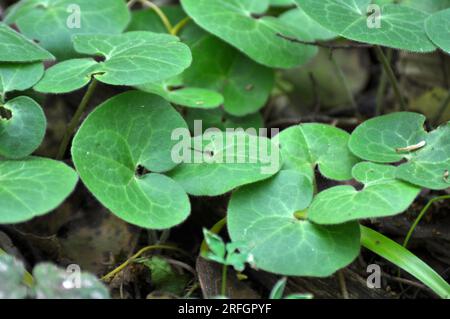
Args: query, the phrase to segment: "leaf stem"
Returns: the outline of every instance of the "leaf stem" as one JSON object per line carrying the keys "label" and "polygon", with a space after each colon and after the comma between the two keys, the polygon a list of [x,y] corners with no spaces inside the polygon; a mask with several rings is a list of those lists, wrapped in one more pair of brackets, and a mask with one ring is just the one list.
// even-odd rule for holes
{"label": "leaf stem", "polygon": [[124,269],[131,263],[138,258],[143,254],[149,251],[156,250],[162,250],[162,249],[175,251],[188,255],[183,250],[177,247],[168,245],[152,245],[143,248],[120,265],[112,271],[102,277],[101,280],[106,281],[112,279],[115,275],[119,273]]}
{"label": "leaf stem", "polygon": [[[386,70],[385,72],[384,67],[381,75],[376,97],[376,116],[382,115],[383,111],[384,97],[384,93],[385,95],[388,80]],[[390,65],[392,58],[393,54],[393,50],[388,48],[386,56]]]}
{"label": "leaf stem", "polygon": [[84,112],[96,88],[98,83],[96,79],[92,78],[91,82],[88,87],[84,96],[75,113],[66,130],[58,151],[56,158],[58,160],[62,160],[65,154],[71,138],[73,135],[76,128],[79,124],[80,119]]}
{"label": "leaf stem", "polygon": [[159,7],[150,1],[146,0],[139,0],[142,5],[150,8],[155,11],[155,12],[159,17],[164,25],[168,32],[168,33],[172,34],[173,27],[169,19]]}
{"label": "leaf stem", "polygon": [[190,17],[186,17],[183,19],[177,24],[172,28],[170,33],[175,36],[185,27],[187,23],[191,20]]}
{"label": "leaf stem", "polygon": [[226,296],[227,280],[228,267],[225,263],[222,268],[222,272],[221,289],[221,294],[222,296]]}
{"label": "leaf stem", "polygon": [[405,247],[406,248],[416,228],[432,204],[438,201],[450,199],[450,195],[443,195],[445,196],[440,196],[432,199],[424,206],[420,213],[411,227],[403,243],[403,247]]}
{"label": "leaf stem", "polygon": [[407,108],[407,106],[403,96],[401,93],[399,84],[392,68],[390,62],[384,53],[381,47],[379,46],[375,46],[376,53],[378,58],[381,63],[392,86],[398,102],[402,111],[405,111]]}

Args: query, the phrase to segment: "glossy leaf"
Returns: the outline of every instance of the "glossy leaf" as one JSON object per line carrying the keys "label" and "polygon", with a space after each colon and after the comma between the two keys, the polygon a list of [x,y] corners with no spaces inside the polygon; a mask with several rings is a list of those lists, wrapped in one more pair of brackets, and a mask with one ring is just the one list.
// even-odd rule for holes
{"label": "glossy leaf", "polygon": [[438,12],[432,15],[427,19],[425,24],[427,33],[432,42],[450,55],[450,7],[449,9]]}
{"label": "glossy leaf", "polygon": [[192,139],[192,143],[190,149],[182,149],[182,157],[186,160],[172,171],[169,174],[173,179],[183,186],[187,193],[197,196],[216,196],[224,194],[240,186],[266,179],[277,173],[280,169],[282,160],[277,147],[270,139],[249,134],[241,130],[230,132],[222,132],[216,129],[209,131]]}
{"label": "glossy leaf", "polygon": [[222,95],[215,91],[201,88],[185,86],[180,76],[158,83],[151,83],[138,86],[136,88],[142,91],[159,95],[168,101],[174,104],[186,107],[204,109],[216,108],[222,104],[224,100]]}
{"label": "glossy leaf", "polygon": [[351,223],[329,226],[316,225],[308,219],[297,218],[296,213],[303,211],[309,206],[313,195],[313,187],[310,179],[304,175],[292,170],[283,170],[271,179],[241,188],[233,193],[228,209],[228,230],[233,241],[245,243],[249,253],[253,255],[253,261],[256,267],[263,270],[289,276],[316,276],[320,277],[329,276],[339,269],[346,266],[359,255],[360,241],[359,227],[357,223]]}
{"label": "glossy leaf", "polygon": [[175,37],[169,35],[140,31],[136,31],[118,35],[82,35],[74,37],[75,50],[80,53],[105,57],[105,62],[97,62],[92,59],[75,59],[62,62],[50,68],[34,89],[44,93],[65,93],[79,89],[84,86],[94,77],[101,82],[113,85],[137,85],[165,80],[179,74],[191,64],[191,54],[189,48],[183,44]]}
{"label": "glossy leaf", "polygon": [[0,160],[0,201],[2,204],[0,207],[0,224],[10,224],[28,221],[34,217],[42,215],[56,208],[73,190],[77,181],[77,175],[72,169],[61,162],[35,157],[30,157],[22,160]]}
{"label": "glossy leaf", "polygon": [[339,224],[354,220],[392,216],[403,212],[411,205],[420,192],[420,188],[400,180],[396,179],[396,168],[392,166],[364,162],[356,165],[353,169],[353,175],[356,180],[364,184],[364,188],[359,191],[352,186],[338,186],[327,189],[317,195],[308,211],[309,218],[314,222],[320,224]]}
{"label": "glossy leaf", "polygon": [[130,21],[130,14],[125,2],[122,0],[45,0],[22,0],[11,8],[5,20],[10,24],[16,24],[21,32],[31,39],[38,40],[41,45],[52,53],[60,60],[76,57],[77,55],[73,48],[72,37],[79,34],[118,34],[122,32]]}
{"label": "glossy leaf", "polygon": [[15,31],[4,24],[0,23],[0,62],[33,62],[38,61],[51,60],[55,58],[48,52],[30,40]]}
{"label": "glossy leaf", "polygon": [[445,189],[450,187],[450,182],[446,176],[450,168],[450,122],[429,133],[424,130],[425,116],[416,113],[400,112],[378,117],[365,122],[355,129],[349,141],[349,146],[353,153],[366,160],[384,163],[394,163],[406,159],[406,163],[400,165],[397,170],[397,177],[404,180],[423,187],[433,189]]}
{"label": "glossy leaf", "polygon": [[43,111],[39,105],[32,99],[24,96],[20,96],[7,102],[2,108],[11,114],[6,118],[0,116],[0,156],[11,158],[20,158],[29,155],[37,149],[41,143],[44,137],[46,129],[46,119]]}
{"label": "glossy leaf", "polygon": [[428,16],[428,14],[410,7],[395,4],[395,5],[388,4],[381,7],[381,17],[378,25],[376,14],[370,6],[371,0],[353,0],[349,1],[333,0],[325,0],[321,1],[311,0],[295,0],[306,13],[308,15],[326,28],[346,38],[356,41],[390,47],[397,49],[419,52],[430,52],[435,50],[435,46],[429,40],[425,32],[424,25],[425,20]]}
{"label": "glossy leaf", "polygon": [[258,64],[241,54],[236,50],[217,38],[206,35],[198,41],[192,46],[193,62],[192,66],[183,73],[183,77],[184,83],[191,86],[207,88],[221,92],[224,97],[224,108],[227,113],[237,116],[243,116],[256,112],[263,107],[268,100],[272,89],[274,85],[274,71]]}
{"label": "glossy leaf", "polygon": [[303,64],[310,60],[317,52],[315,47],[292,43],[279,37],[277,33],[299,37],[305,40],[312,40],[304,31],[299,34],[298,30],[291,30],[290,26],[284,24],[275,17],[256,17],[255,15],[262,14],[267,8],[268,1],[214,0],[181,0],[182,5],[187,13],[199,26],[222,39],[237,48],[257,62],[270,67],[289,68]]}
{"label": "glossy leaf", "polygon": [[190,213],[190,205],[188,197],[182,188],[170,178],[161,174],[174,168],[177,164],[172,160],[171,151],[176,142],[171,140],[172,130],[187,128],[181,116],[162,98],[144,92],[132,91],[115,96],[98,107],[92,112],[81,126],[74,139],[72,149],[73,160],[82,180],[87,187],[101,203],[117,216],[130,223],[146,228],[160,229],[172,227],[184,221]]}
{"label": "glossy leaf", "polygon": [[352,178],[351,170],[355,164],[360,160],[354,156],[347,147],[348,142],[350,135],[346,132],[333,126],[322,124],[303,124],[286,129],[274,138],[275,142],[279,143],[284,160],[284,165],[283,169],[294,169],[306,174],[312,178],[314,173],[314,168],[318,165],[320,171],[325,177],[336,180],[348,180]]}
{"label": "glossy leaf", "polygon": [[44,66],[40,61],[35,63],[0,63],[0,99],[3,95],[3,98],[7,92],[16,91],[23,91],[31,87],[40,80],[44,72]]}

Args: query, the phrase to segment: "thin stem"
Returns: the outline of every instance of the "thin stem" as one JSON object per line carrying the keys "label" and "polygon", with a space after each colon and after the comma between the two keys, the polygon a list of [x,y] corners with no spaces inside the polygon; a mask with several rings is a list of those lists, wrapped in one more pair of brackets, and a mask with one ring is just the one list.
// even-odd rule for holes
{"label": "thin stem", "polygon": [[145,6],[146,6],[154,10],[157,15],[158,15],[168,32],[168,33],[172,34],[173,27],[169,19],[159,7],[150,1],[146,0],[139,0],[142,5]]}
{"label": "thin stem", "polygon": [[411,227],[404,241],[403,246],[404,247],[406,248],[416,228],[426,213],[433,203],[437,202],[437,201],[450,199],[450,195],[443,195],[445,196],[440,196],[432,199],[427,203],[421,211],[420,213]]}
{"label": "thin stem", "polygon": [[305,45],[314,46],[325,48],[332,50],[343,49],[367,48],[372,48],[373,46],[369,44],[356,43],[345,45],[336,45],[330,44],[314,41],[313,42],[309,41],[305,41],[297,38],[284,35],[280,33],[275,34],[281,38],[282,38],[291,42]]}
{"label": "thin stem", "polygon": [[[388,80],[386,71],[383,68],[377,92],[376,99],[376,116],[382,115],[383,111],[384,97],[386,90]],[[388,48],[387,52],[387,56],[386,54],[389,64],[390,64],[392,59],[393,54],[393,50]]]}
{"label": "thin stem", "polygon": [[377,46],[375,46],[376,53],[378,57],[378,58],[381,63],[392,86],[397,99],[400,106],[401,110],[405,111],[407,108],[407,106],[403,96],[401,93],[399,84],[392,68],[390,62],[384,53],[381,47]]}
{"label": "thin stem", "polygon": [[342,270],[340,271],[339,271],[337,275],[338,275],[339,282],[341,290],[342,295],[344,299],[348,299],[350,298],[349,295],[346,284],[345,276],[344,275],[343,270]]}
{"label": "thin stem", "polygon": [[136,254],[132,256],[127,260],[112,271],[102,277],[101,280],[106,281],[112,279],[115,275],[119,273],[124,269],[131,263],[138,258],[143,254],[149,251],[156,250],[163,250],[161,249],[177,251],[181,253],[186,254],[183,250],[178,248],[174,246],[166,245],[151,245],[153,246],[148,246],[143,248],[136,253]]}
{"label": "thin stem", "polygon": [[186,17],[182,20],[172,28],[170,33],[175,36],[185,27],[187,23],[191,20],[190,17]]}
{"label": "thin stem", "polygon": [[76,128],[79,124],[80,119],[84,112],[96,88],[98,83],[96,79],[92,78],[91,82],[76,111],[66,130],[58,151],[56,158],[58,160],[62,160],[65,154],[71,138],[73,135]]}
{"label": "thin stem", "polygon": [[343,73],[342,69],[339,65],[334,57],[332,50],[330,48],[329,52],[330,56],[330,60],[333,64],[338,76],[340,80],[343,84],[346,91],[346,93],[351,104],[356,113],[356,115],[359,115],[359,111],[358,106],[355,100],[352,92],[350,88],[347,80],[344,73]]}
{"label": "thin stem", "polygon": [[222,296],[226,296],[227,280],[228,266],[224,264],[222,269],[222,273],[221,290],[221,294]]}
{"label": "thin stem", "polygon": [[439,121],[445,112],[447,108],[450,104],[450,89],[447,96],[442,103],[438,109],[438,111],[436,114],[435,118],[433,119],[433,123],[434,125],[438,125],[439,123]]}

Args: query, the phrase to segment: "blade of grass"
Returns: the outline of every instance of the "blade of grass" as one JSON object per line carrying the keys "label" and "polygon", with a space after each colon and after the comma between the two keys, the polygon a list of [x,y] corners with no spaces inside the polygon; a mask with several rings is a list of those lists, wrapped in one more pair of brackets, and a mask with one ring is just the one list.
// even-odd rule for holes
{"label": "blade of grass", "polygon": [[450,299],[450,285],[437,273],[419,258],[402,246],[381,234],[365,226],[361,226],[361,242],[362,246],[381,256],[412,275],[423,283],[436,293],[439,297],[446,299]]}

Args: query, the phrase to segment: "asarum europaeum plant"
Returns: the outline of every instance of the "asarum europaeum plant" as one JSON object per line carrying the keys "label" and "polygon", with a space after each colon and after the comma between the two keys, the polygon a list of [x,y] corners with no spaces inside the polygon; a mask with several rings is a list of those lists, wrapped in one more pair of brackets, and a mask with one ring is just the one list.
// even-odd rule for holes
{"label": "asarum europaeum plant", "polygon": [[[227,228],[236,250],[242,249],[254,267],[279,274],[298,276],[328,276],[352,262],[359,254],[361,242],[360,220],[401,214],[412,204],[422,189],[443,190],[450,186],[450,122],[428,132],[424,128],[425,118],[421,114],[402,112],[377,117],[364,122],[350,134],[333,126],[313,123],[290,127],[271,139],[239,130],[231,132],[227,128],[263,128],[264,122],[259,112],[267,103],[274,89],[277,69],[287,69],[304,65],[314,58],[322,41],[343,38],[376,48],[388,75],[392,75],[379,46],[416,52],[431,52],[439,48],[450,54],[450,0],[393,2],[388,0],[181,0],[180,5],[155,10],[130,10],[123,0],[21,0],[7,10],[5,19],[0,25],[0,224],[23,222],[51,211],[60,205],[74,189],[79,176],[82,182],[103,205],[124,221],[148,229],[166,229],[180,224],[188,218],[191,210],[189,196],[217,196],[232,192],[227,214]],[[88,86],[86,93],[67,131],[56,160],[32,156],[43,140],[47,124],[43,109],[27,94],[31,88],[42,94],[64,94]],[[90,113],[77,131],[80,119],[98,83],[132,87],[130,91],[113,96]],[[340,184],[318,192],[317,183],[319,175]],[[192,135],[194,120],[201,120],[205,127],[219,129]],[[73,136],[70,153],[76,170],[61,162]],[[217,247],[219,259],[225,262],[224,243],[220,242]],[[271,11],[271,6],[280,6],[283,10]],[[43,65],[55,60],[45,71]]]}

